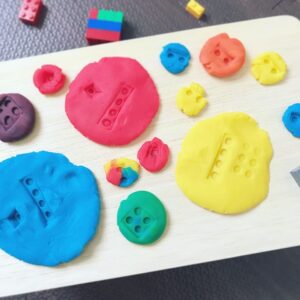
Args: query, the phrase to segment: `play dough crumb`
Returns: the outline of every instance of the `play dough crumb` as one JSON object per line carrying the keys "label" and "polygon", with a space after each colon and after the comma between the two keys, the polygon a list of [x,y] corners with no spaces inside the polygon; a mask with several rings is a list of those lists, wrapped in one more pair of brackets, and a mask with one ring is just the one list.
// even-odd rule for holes
{"label": "play dough crumb", "polygon": [[68,262],[80,255],[88,242],[92,239],[96,232],[100,214],[100,200],[96,180],[91,171],[85,167],[72,164],[64,155],[42,151],[23,154],[5,160],[0,163],[0,190],[5,192],[0,193],[0,249],[17,258],[31,264],[53,266]]}
{"label": "play dough crumb", "polygon": [[224,113],[197,123],[188,133],[183,142],[181,150],[178,157],[176,168],[176,179],[177,183],[184,193],[190,200],[207,209],[222,214],[236,214],[244,212],[256,206],[266,198],[269,188],[269,166],[272,156],[272,146],[268,134],[263,130],[259,128],[255,120],[245,113]]}
{"label": "play dough crumb", "polygon": [[168,145],[164,144],[159,138],[155,137],[150,141],[145,142],[141,147],[138,152],[138,158],[141,165],[147,170],[151,172],[157,172],[164,168],[168,161],[169,157],[169,149]]}
{"label": "play dough crumb", "polygon": [[191,83],[189,87],[185,87],[181,88],[177,95],[176,100],[176,104],[179,110],[180,110],[184,113],[189,116],[194,116],[198,115],[203,108],[207,105],[207,100],[208,99],[204,98],[205,92],[204,88],[200,85],[196,83]]}
{"label": "play dough crumb", "polygon": [[54,65],[43,65],[41,68],[36,70],[33,77],[34,84],[39,90],[42,94],[52,94],[57,92],[64,86],[65,80],[65,76],[60,68]]}
{"label": "play dough crumb", "polygon": [[294,136],[298,138],[300,137],[300,103],[295,103],[287,108],[282,118],[282,120],[287,130]]}
{"label": "play dough crumb", "polygon": [[120,204],[117,215],[117,222],[119,229],[125,238],[131,242],[138,244],[149,244],[154,242],[160,238],[164,231],[167,223],[167,215],[164,207],[161,201],[152,193],[145,191],[138,191],[129,195],[127,199],[122,201]]}
{"label": "play dough crumb", "polygon": [[211,75],[218,77],[225,77],[230,76],[234,74],[240,70],[244,64],[245,60],[245,49],[243,45],[239,40],[235,38],[231,38],[225,33],[221,33],[209,39],[205,44],[202,49],[200,53],[200,61],[207,72]]}
{"label": "play dough crumb", "polygon": [[270,85],[275,84],[283,80],[287,73],[287,67],[285,62],[279,54],[275,52],[265,52],[255,58],[252,62],[251,72],[254,78],[263,85]]}
{"label": "play dough crumb", "polygon": [[160,59],[162,64],[165,68],[165,69],[171,73],[176,74],[183,72],[187,67],[189,63],[191,57],[189,52],[187,48],[183,45],[178,43],[170,43],[163,47],[163,50],[160,55]]}
{"label": "play dough crumb", "polygon": [[135,161],[130,159],[124,158],[120,158],[107,162],[104,167],[107,181],[113,184],[114,185],[122,187],[127,187],[131,185],[137,180],[139,176],[140,168],[139,164]]}

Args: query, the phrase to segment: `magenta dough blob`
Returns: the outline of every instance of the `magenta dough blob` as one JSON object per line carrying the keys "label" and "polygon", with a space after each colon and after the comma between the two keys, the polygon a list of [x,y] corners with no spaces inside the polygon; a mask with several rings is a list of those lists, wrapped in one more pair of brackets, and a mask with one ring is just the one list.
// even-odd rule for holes
{"label": "magenta dough blob", "polygon": [[89,64],[82,69],[75,79],[70,85],[69,91],[66,97],[65,108],[67,115],[73,126],[85,136],[97,143],[110,146],[117,145],[124,145],[129,143],[140,135],[148,126],[158,111],[159,105],[159,96],[154,83],[149,74],[138,61],[130,58],[116,57],[103,58],[98,62]]}
{"label": "magenta dough blob", "polygon": [[31,131],[34,125],[35,121],[35,112],[33,106],[29,100],[23,96],[19,94],[0,94],[0,140],[4,142],[11,142],[19,140],[23,138],[28,135]]}

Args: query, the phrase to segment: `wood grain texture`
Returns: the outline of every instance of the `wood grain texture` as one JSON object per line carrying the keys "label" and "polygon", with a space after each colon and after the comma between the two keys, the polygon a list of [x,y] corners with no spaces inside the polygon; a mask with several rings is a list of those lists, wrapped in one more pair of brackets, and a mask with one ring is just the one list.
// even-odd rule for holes
{"label": "wood grain texture", "polygon": [[[32,135],[25,140],[11,145],[0,143],[0,160],[19,153],[42,149],[66,154],[74,163],[86,165],[94,172],[99,181],[103,202],[103,209],[101,226],[96,237],[80,258],[65,266],[51,269],[33,266],[20,262],[0,251],[0,296],[20,293],[111,278],[192,264],[298,245],[300,244],[300,233],[299,216],[300,211],[299,190],[288,172],[299,162],[298,140],[293,139],[281,124],[281,116],[286,106],[297,101],[300,76],[298,57],[300,49],[300,24],[297,19],[290,17],[277,17],[217,26],[110,44],[85,48],[14,61],[0,63],[1,92],[21,92],[33,101],[39,116],[36,128]],[[174,178],[174,168],[181,141],[190,127],[197,121],[224,111],[244,111],[253,116],[270,134],[274,149],[274,156],[271,166],[271,190],[268,198],[259,206],[248,213],[235,217],[221,216],[207,211],[186,200],[176,185]],[[162,104],[159,114],[150,127],[141,137],[130,145],[121,148],[109,148],[97,145],[81,136],[70,124],[64,112],[64,92],[57,97],[43,97],[34,88],[31,80],[33,71],[42,64],[53,63],[62,67],[70,79],[74,78],[80,69],[86,64],[106,56],[115,55],[130,56],[138,59],[152,75],[158,87]],[[158,196],[166,206],[169,217],[169,225],[166,233],[157,244],[147,247],[139,246],[128,243],[118,231],[116,224],[116,212],[120,200],[126,197],[129,193],[141,189],[150,190]],[[159,136],[169,144],[172,151],[172,160],[167,169],[160,174],[153,175],[143,171],[140,181],[132,188],[124,190],[106,184],[102,166],[108,160],[121,155],[134,158],[141,143],[155,135]],[[219,80],[208,76],[199,65],[197,57],[201,46],[207,38],[224,30],[243,41],[248,53],[247,63],[239,74],[226,80]],[[278,86],[264,87],[255,82],[249,73],[250,58],[265,50],[276,50],[285,58],[289,68],[288,78]],[[209,108],[197,119],[190,119],[178,111],[175,104],[175,96],[179,88],[193,81],[200,81],[208,93]],[[193,58],[191,66],[184,74],[175,77],[167,73],[160,65],[158,55],[163,44],[174,41],[181,42],[190,48]]]}

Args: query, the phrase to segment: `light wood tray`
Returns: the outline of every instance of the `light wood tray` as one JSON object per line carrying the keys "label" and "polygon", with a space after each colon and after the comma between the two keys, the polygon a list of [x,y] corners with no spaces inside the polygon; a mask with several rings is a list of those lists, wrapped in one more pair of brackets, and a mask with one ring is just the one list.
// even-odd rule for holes
{"label": "light wood tray", "polygon": [[[19,261],[0,250],[0,296],[22,293],[118,277],[199,263],[276,249],[300,245],[300,190],[288,172],[300,164],[300,141],[292,137],[282,125],[281,118],[286,106],[300,101],[300,23],[295,17],[281,16],[197,29],[49,54],[7,62],[0,63],[0,92],[20,92],[32,100],[38,113],[38,122],[32,135],[23,141],[14,144],[0,143],[0,160],[19,153],[43,150],[63,153],[73,162],[90,168],[99,181],[103,206],[101,225],[95,238],[79,258],[64,266],[53,268],[34,266]],[[269,132],[274,148],[274,155],[271,165],[271,183],[269,196],[261,205],[247,213],[237,216],[224,216],[212,213],[195,205],[185,198],[175,183],[174,172],[176,159],[183,138],[195,122],[226,111],[242,111],[250,114]],[[105,56],[128,56],[138,59],[151,74],[158,87],[161,99],[161,108],[159,114],[144,134],[129,146],[110,148],[95,144],[76,131],[68,120],[64,111],[64,101],[66,89],[57,96],[43,97],[34,87],[32,81],[33,72],[43,64],[58,64],[72,81],[83,66]],[[162,200],[168,211],[169,225],[161,241],[149,246],[139,246],[128,242],[120,233],[116,224],[116,214],[120,200],[126,198],[128,194],[137,190],[148,190],[154,193]],[[161,137],[170,146],[172,153],[171,163],[161,174],[151,174],[143,170],[139,181],[131,188],[121,189],[106,183],[103,165],[107,160],[122,156],[134,159],[141,143],[155,136]],[[226,32],[242,41],[246,47],[248,56],[246,64],[236,76],[222,80],[209,76],[198,62],[199,50],[208,38],[222,32]],[[266,50],[278,51],[287,62],[290,71],[285,81],[275,86],[265,87],[257,83],[250,74],[250,59]],[[189,118],[176,109],[175,96],[180,87],[187,85],[192,81],[199,82],[206,88],[209,107],[198,118]],[[168,74],[160,64],[159,55],[163,46],[170,42],[181,42],[189,48],[193,57],[187,72],[178,76]]]}

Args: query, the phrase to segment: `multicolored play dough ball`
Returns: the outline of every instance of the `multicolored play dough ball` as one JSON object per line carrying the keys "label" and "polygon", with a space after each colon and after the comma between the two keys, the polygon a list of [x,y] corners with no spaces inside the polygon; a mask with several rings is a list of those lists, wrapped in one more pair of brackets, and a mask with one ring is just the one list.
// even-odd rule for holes
{"label": "multicolored play dough ball", "polygon": [[163,141],[156,137],[155,137],[150,141],[148,141],[143,144],[139,150],[137,156],[141,165],[147,170],[151,172],[157,172],[163,169],[167,163],[169,158],[169,153],[170,153],[168,145],[166,145]]}
{"label": "multicolored play dough ball", "polygon": [[287,65],[283,59],[278,53],[274,52],[265,52],[255,58],[252,62],[251,71],[253,76],[257,81],[263,85],[270,85],[275,84],[283,80],[287,73]]}
{"label": "multicolored play dough ball", "polygon": [[298,138],[300,137],[300,103],[295,103],[287,108],[283,115],[282,120],[287,130],[294,136]]}
{"label": "multicolored play dough ball", "polygon": [[138,244],[149,244],[154,242],[160,238],[164,231],[167,223],[167,216],[166,211],[161,201],[152,193],[145,191],[139,191],[129,195],[127,199],[122,201],[120,204],[117,215],[117,222],[119,229],[125,238],[131,242]]}
{"label": "multicolored play dough ball", "polygon": [[65,76],[60,68],[54,65],[43,65],[41,68],[36,70],[33,77],[34,85],[39,89],[40,93],[45,94],[52,94],[57,92],[64,86],[65,80]]}
{"label": "multicolored play dough ball", "polygon": [[189,116],[197,116],[204,108],[207,104],[208,100],[204,97],[205,95],[205,91],[203,87],[199,84],[195,83],[191,83],[190,86],[181,88],[178,93],[176,98],[176,102],[177,108],[183,112],[185,114]]}
{"label": "multicolored play dough ball", "polygon": [[255,120],[245,113],[236,112],[238,113],[224,113],[197,123],[188,133],[183,142],[181,150],[178,157],[176,168],[176,182],[186,196],[195,203],[209,210],[223,214],[238,214],[246,211],[256,206],[266,198],[269,190],[269,166],[272,156],[272,146],[267,132],[260,128]]}
{"label": "multicolored play dough ball", "polygon": [[243,45],[239,40],[235,38],[231,38],[225,33],[221,33],[209,39],[205,44],[202,49],[200,53],[200,61],[207,72],[211,75],[218,77],[227,77],[232,75],[236,73],[241,69],[244,64],[246,55],[245,49]]}
{"label": "multicolored play dough ball", "polygon": [[168,71],[173,74],[177,74],[183,72],[187,67],[191,58],[191,56],[188,50],[184,45],[177,43],[170,43],[163,47],[163,50],[160,55],[160,59],[161,63],[165,68]]}
{"label": "multicolored play dough ball", "polygon": [[132,185],[139,177],[140,167],[138,163],[134,160],[129,159],[125,158],[117,158],[119,159],[114,159],[105,164],[104,169],[105,169],[106,177],[107,181],[113,184],[114,185],[122,187],[127,187]]}

